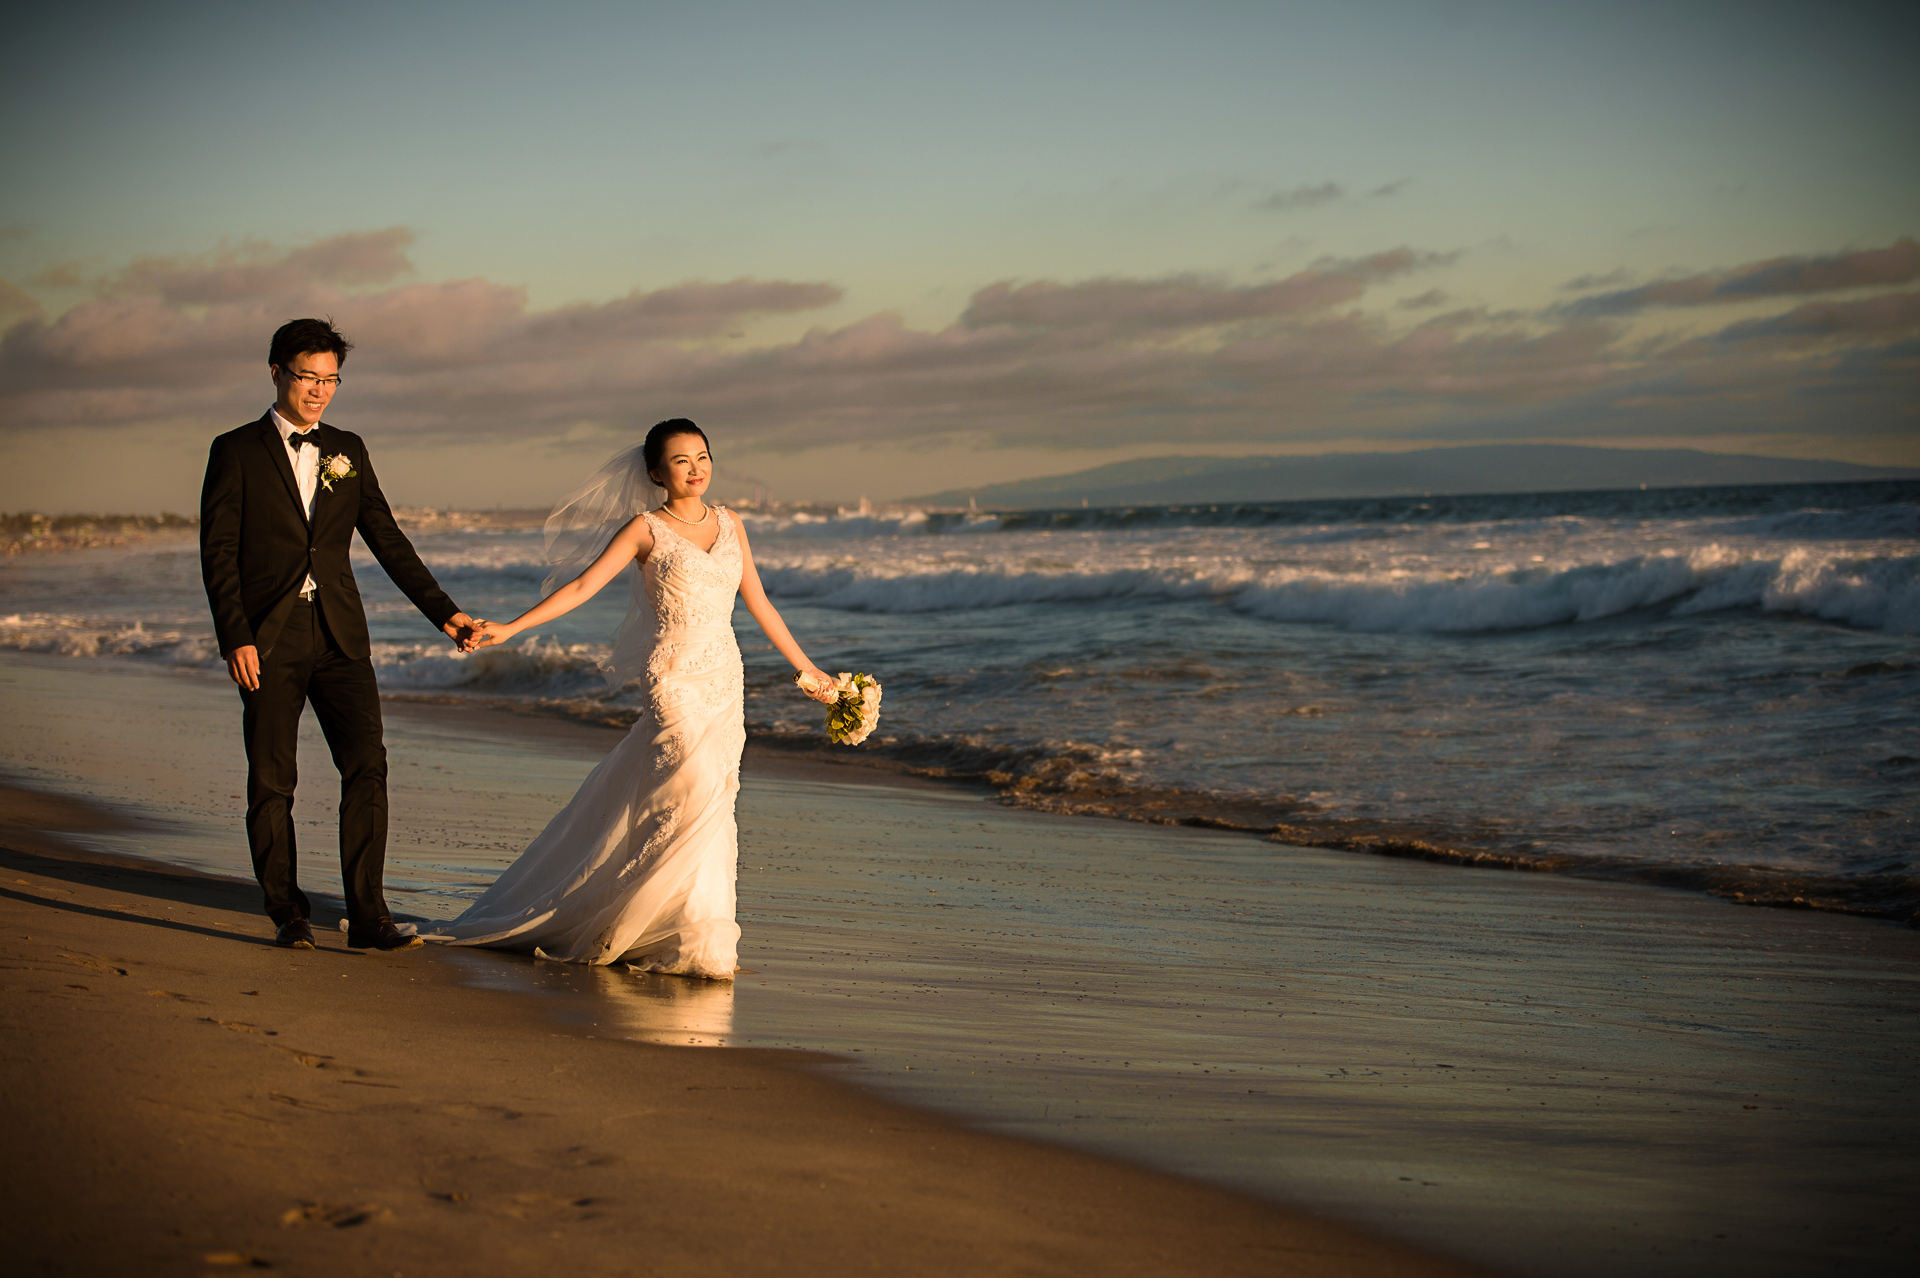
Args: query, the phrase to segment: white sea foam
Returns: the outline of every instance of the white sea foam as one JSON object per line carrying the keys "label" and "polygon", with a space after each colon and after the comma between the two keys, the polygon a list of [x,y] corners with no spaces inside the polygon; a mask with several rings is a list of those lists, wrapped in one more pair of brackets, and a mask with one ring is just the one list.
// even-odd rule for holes
{"label": "white sea foam", "polygon": [[848,611],[908,613],[947,611],[1024,604],[1113,600],[1136,596],[1165,599],[1219,594],[1228,584],[1207,574],[1144,568],[1093,570],[1050,569],[1024,570],[965,565],[901,571],[897,565],[763,566],[762,578],[770,594]]}
{"label": "white sea foam", "polygon": [[383,688],[415,691],[452,691],[538,697],[577,697],[597,694],[606,687],[600,668],[610,652],[606,645],[570,644],[538,637],[518,643],[491,647],[463,655],[443,644],[376,644],[372,655]]}
{"label": "white sea foam", "polygon": [[1666,554],[1556,569],[1516,569],[1438,579],[1354,580],[1304,572],[1242,591],[1233,602],[1241,610],[1279,621],[1328,623],[1360,631],[1447,633],[1514,630],[1597,620],[1670,604],[1679,616],[1742,608],[1807,615],[1892,634],[1920,633],[1920,557],[1862,562],[1798,548],[1778,559],[1748,558],[1716,545],[1681,554]]}
{"label": "white sea foam", "polygon": [[1715,543],[1688,550],[1582,562],[1515,562],[1512,558],[1470,569],[1452,562],[1335,565],[1299,563],[1260,568],[1229,559],[1195,560],[1160,565],[1092,563],[956,563],[906,556],[887,561],[855,562],[807,557],[762,566],[763,580],[775,596],[856,612],[917,613],[1051,603],[1212,598],[1245,614],[1282,622],[1325,624],[1366,632],[1453,633],[1520,630],[1607,618],[1645,609],[1671,607],[1679,616],[1742,608],[1801,614],[1894,634],[1920,633],[1920,555],[1878,557],[1838,554],[1824,547],[1794,547],[1776,555]]}
{"label": "white sea foam", "polygon": [[[609,652],[606,645],[572,644],[538,638],[461,655],[442,640],[416,643],[375,642],[371,655],[383,688],[415,691],[461,691],[523,696],[568,697],[591,695],[605,688],[600,669]],[[138,658],[173,666],[218,668],[222,659],[209,627],[173,628],[143,623],[121,624],[76,615],[18,614],[0,617],[0,649],[73,658]]]}
{"label": "white sea foam", "polygon": [[173,665],[197,666],[218,664],[221,658],[209,627],[186,628],[140,622],[114,623],[70,615],[37,613],[0,616],[0,649],[81,658],[122,657],[150,659]]}

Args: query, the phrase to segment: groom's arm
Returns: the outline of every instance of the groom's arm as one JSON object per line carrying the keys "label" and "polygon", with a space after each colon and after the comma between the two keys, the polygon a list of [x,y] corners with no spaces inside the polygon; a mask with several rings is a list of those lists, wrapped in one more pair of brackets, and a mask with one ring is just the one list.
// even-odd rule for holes
{"label": "groom's arm", "polygon": [[255,637],[244,607],[240,585],[239,551],[243,493],[240,470],[232,448],[222,439],[217,439],[211,448],[202,491],[199,528],[202,575],[222,656],[255,644]]}
{"label": "groom's arm", "polygon": [[355,527],[381,567],[400,590],[437,627],[450,633],[449,623],[469,624],[464,614],[438,584],[396,522],[373,469],[368,451],[361,441],[359,471],[360,506]]}
{"label": "groom's arm", "polygon": [[211,447],[201,500],[200,539],[203,581],[214,622],[217,642],[232,679],[239,687],[251,691],[259,688],[259,655],[240,589],[239,550],[244,494],[238,463],[228,439],[217,439]]}

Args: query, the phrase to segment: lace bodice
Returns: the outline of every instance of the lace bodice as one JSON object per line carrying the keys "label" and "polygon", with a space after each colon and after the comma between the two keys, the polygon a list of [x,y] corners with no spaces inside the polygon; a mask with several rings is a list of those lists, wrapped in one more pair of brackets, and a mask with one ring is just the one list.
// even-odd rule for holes
{"label": "lace bodice", "polygon": [[642,568],[641,583],[654,614],[656,642],[669,639],[676,628],[701,629],[717,626],[731,627],[732,606],[742,578],[743,560],[732,514],[722,508],[713,508],[721,527],[711,549],[703,551],[673,527],[673,520],[650,511],[645,517],[653,533],[654,545]]}
{"label": "lace bodice", "polygon": [[655,541],[635,588],[644,589],[653,614],[651,649],[645,661],[647,692],[654,716],[663,730],[660,761],[669,764],[683,746],[673,727],[688,714],[706,715],[730,701],[737,705],[742,695],[740,656],[731,621],[733,604],[742,576],[743,560],[732,513],[714,508],[720,527],[712,547],[704,552],[672,526],[673,521],[650,511],[646,516]]}

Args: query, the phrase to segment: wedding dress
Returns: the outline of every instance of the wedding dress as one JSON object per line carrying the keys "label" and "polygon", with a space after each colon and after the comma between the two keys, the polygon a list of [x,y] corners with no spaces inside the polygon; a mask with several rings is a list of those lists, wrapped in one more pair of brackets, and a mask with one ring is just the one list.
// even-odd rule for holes
{"label": "wedding dress", "polygon": [[645,513],[654,545],[633,585],[636,624],[620,635],[618,660],[644,672],[646,706],[626,736],[584,781],[571,801],[477,902],[451,923],[421,928],[428,941],[539,952],[547,957],[603,965],[624,961],[638,969],[732,980],[736,965],[735,882],[738,850],[735,811],[744,733],[742,662],[730,619],[744,564],[732,514],[714,506],[719,528],[711,549],[704,552],[654,512]]}

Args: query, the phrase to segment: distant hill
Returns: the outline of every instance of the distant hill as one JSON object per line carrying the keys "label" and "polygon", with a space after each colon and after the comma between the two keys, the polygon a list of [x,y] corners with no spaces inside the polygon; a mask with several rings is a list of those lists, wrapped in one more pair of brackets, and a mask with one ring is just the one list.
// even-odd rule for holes
{"label": "distant hill", "polygon": [[1879,467],[1832,461],[1711,453],[1686,449],[1618,449],[1564,445],[1486,445],[1435,448],[1393,453],[1353,453],[1310,456],[1143,459],[1111,464],[1069,474],[945,491],[910,500],[917,505],[965,505],[971,499],[984,508],[1009,509],[1078,505],[1098,506],[1273,501],[1409,495],[1555,491],[1920,478],[1920,469]]}

